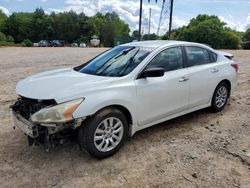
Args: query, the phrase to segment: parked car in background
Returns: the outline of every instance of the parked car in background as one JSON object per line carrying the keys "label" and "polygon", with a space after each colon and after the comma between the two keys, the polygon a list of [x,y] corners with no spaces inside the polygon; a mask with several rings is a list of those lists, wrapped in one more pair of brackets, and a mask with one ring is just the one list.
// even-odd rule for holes
{"label": "parked car in background", "polygon": [[83,48],[87,46],[86,45],[85,43],[80,43],[79,47]]}
{"label": "parked car in background", "polygon": [[33,47],[39,47],[39,43],[33,43]]}
{"label": "parked car in background", "polygon": [[65,44],[65,42],[61,40],[52,40],[50,45],[53,47],[63,47]]}
{"label": "parked car in background", "polygon": [[40,40],[38,44],[39,47],[48,47],[49,46],[49,42],[46,40]]}
{"label": "parked car in background", "polygon": [[19,97],[12,107],[15,126],[20,128],[28,137],[29,143],[44,143],[48,149],[51,143],[61,139],[66,132],[77,132],[77,136],[81,149],[85,149],[88,153],[97,158],[104,158],[110,156],[119,150],[128,136],[132,136],[138,131],[173,118],[201,109],[209,107],[216,112],[221,111],[226,105],[228,99],[236,87],[238,66],[232,59],[228,58],[229,54],[222,53],[202,44],[178,41],[147,41],[143,42],[136,42],[120,45],[101,54],[87,63],[73,68],[67,68],[45,72],[32,76],[18,82],[16,90]]}
{"label": "parked car in background", "polygon": [[72,42],[71,47],[78,47],[78,44],[77,43],[73,43]]}

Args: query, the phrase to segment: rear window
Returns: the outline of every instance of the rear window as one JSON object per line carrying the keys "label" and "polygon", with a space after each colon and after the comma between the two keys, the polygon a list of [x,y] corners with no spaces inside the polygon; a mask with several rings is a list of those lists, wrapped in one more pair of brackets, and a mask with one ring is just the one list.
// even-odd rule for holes
{"label": "rear window", "polygon": [[212,61],[210,60],[210,56],[209,52],[206,49],[198,47],[193,47],[189,46],[191,47],[186,47],[186,48],[188,63],[189,66],[194,66],[208,64]]}

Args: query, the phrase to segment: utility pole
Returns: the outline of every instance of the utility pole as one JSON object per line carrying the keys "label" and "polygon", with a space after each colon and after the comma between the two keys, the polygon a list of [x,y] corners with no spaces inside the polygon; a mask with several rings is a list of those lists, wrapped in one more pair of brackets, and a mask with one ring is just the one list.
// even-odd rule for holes
{"label": "utility pole", "polygon": [[150,35],[151,23],[151,7],[149,10],[149,22],[148,35],[148,39],[150,39]]}
{"label": "utility pole", "polygon": [[173,0],[170,0],[170,13],[169,24],[169,28],[168,39],[170,39],[171,35],[172,24],[172,20],[173,8]]}
{"label": "utility pole", "polygon": [[144,0],[140,0],[140,7],[139,20],[139,34],[138,39],[140,42],[141,38],[141,29],[142,15],[142,1]]}

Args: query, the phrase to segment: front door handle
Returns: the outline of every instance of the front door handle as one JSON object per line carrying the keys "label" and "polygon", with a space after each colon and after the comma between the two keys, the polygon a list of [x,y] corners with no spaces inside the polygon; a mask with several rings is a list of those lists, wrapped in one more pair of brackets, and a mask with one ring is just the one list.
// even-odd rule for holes
{"label": "front door handle", "polygon": [[179,79],[179,82],[184,82],[190,79],[186,77],[183,77]]}
{"label": "front door handle", "polygon": [[213,69],[209,72],[214,73],[219,72],[219,69],[215,68]]}

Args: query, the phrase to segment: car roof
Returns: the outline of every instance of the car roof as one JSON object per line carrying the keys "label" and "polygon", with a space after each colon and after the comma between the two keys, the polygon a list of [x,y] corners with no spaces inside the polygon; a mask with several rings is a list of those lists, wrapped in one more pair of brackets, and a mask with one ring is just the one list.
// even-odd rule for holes
{"label": "car roof", "polygon": [[127,46],[144,47],[153,48],[157,48],[161,46],[165,46],[174,44],[185,45],[195,45],[204,47],[208,47],[208,46],[203,44],[190,42],[183,41],[169,40],[150,40],[148,41],[143,41],[133,42],[120,45],[123,46]]}

